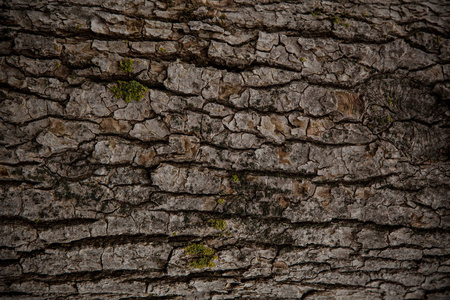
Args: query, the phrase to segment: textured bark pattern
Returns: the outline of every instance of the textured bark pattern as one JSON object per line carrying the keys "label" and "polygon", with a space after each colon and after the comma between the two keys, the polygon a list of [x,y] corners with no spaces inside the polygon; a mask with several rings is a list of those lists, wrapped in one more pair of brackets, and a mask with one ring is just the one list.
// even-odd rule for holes
{"label": "textured bark pattern", "polygon": [[[14,299],[134,299],[143,297],[201,299],[270,298],[297,299],[448,299],[450,284],[449,100],[450,94],[449,2],[441,0],[356,0],[352,1],[202,0],[110,0],[2,0],[0,19],[0,181],[0,298]],[[150,89],[140,102],[115,99],[110,89],[119,81],[135,80]],[[184,249],[196,242],[215,250],[214,268],[188,268],[193,259]],[[133,58],[132,72],[124,72],[119,62]]]}

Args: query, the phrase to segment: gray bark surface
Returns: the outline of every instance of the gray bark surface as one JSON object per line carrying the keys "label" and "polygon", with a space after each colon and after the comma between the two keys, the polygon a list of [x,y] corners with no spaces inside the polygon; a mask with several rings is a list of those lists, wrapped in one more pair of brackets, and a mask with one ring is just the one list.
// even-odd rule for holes
{"label": "gray bark surface", "polygon": [[[318,1],[236,0],[151,0],[0,0],[0,299],[335,299],[450,299],[450,110],[450,7],[447,1],[390,0]],[[128,102],[112,93],[119,81],[134,81],[148,88],[142,100]],[[216,252],[208,257],[214,265],[195,269],[200,256],[190,255],[186,248],[198,243]],[[120,66],[129,59],[133,62],[129,73]]]}

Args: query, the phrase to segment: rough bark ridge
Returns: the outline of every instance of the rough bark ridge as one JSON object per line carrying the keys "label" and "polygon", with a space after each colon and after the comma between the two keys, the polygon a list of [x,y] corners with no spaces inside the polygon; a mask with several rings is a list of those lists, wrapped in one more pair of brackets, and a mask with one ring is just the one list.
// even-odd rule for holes
{"label": "rough bark ridge", "polygon": [[[449,169],[450,22],[448,2],[440,0],[277,1],[273,0],[168,0],[162,1],[128,0],[4,0],[0,2],[0,144],[0,244],[0,298],[136,299],[140,297],[218,299],[255,298],[314,299],[446,299],[450,298]],[[116,99],[110,89],[120,81],[142,83],[149,90],[140,102]],[[196,257],[186,254],[185,247],[198,243],[215,251],[214,267],[190,268]]]}

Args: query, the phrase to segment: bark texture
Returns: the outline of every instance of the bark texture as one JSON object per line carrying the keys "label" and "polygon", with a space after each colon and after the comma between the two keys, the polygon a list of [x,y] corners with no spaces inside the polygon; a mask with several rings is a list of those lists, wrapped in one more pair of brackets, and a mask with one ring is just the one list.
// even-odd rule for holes
{"label": "bark texture", "polygon": [[[436,0],[279,1],[275,0],[151,0],[1,0],[0,21],[0,299],[107,299],[168,298],[203,299],[448,299],[450,295],[450,170],[449,166],[450,138],[450,21],[448,1]],[[112,94],[117,83],[134,81],[149,89],[141,101],[126,102]],[[198,268],[200,256],[187,254],[186,247],[207,253],[210,267]]]}

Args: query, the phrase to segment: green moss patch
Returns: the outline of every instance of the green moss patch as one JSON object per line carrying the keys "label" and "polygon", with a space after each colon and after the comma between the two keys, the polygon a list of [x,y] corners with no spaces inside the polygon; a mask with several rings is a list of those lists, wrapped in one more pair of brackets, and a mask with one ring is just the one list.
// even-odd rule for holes
{"label": "green moss patch", "polygon": [[226,226],[226,221],[221,219],[212,219],[212,218],[208,221],[210,222],[210,226],[216,228],[216,229],[225,230]]}
{"label": "green moss patch", "polygon": [[133,60],[131,59],[125,59],[120,62],[120,66],[123,72],[127,73],[131,73],[133,70]]}
{"label": "green moss patch", "polygon": [[202,244],[193,244],[185,248],[186,253],[194,259],[190,262],[189,267],[193,268],[197,268],[199,269],[207,267],[215,267],[213,260],[217,258],[213,249],[207,247]]}
{"label": "green moss patch", "polygon": [[114,95],[116,98],[120,98],[124,99],[127,103],[131,102],[132,100],[139,101],[144,97],[144,94],[148,92],[148,88],[147,88],[138,82],[133,80],[128,82],[122,81],[118,81],[118,84],[115,85],[111,87],[111,91]]}

